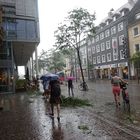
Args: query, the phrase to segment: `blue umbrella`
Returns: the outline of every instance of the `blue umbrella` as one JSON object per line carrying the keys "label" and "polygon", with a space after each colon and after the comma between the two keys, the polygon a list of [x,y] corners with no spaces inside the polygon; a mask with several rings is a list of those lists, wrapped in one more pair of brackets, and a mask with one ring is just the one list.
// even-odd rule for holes
{"label": "blue umbrella", "polygon": [[59,78],[59,76],[55,74],[50,73],[48,74],[42,75],[40,78],[41,80],[46,81],[58,80]]}

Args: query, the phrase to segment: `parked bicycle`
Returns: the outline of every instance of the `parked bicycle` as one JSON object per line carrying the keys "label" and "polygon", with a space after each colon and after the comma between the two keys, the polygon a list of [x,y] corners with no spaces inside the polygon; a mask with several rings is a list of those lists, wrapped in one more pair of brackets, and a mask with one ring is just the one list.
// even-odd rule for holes
{"label": "parked bicycle", "polygon": [[88,86],[86,82],[81,82],[78,86],[79,90],[84,91],[88,91]]}
{"label": "parked bicycle", "polygon": [[127,87],[128,83],[121,82],[120,86],[122,90],[122,95],[123,101],[124,111],[126,108],[129,113],[130,113],[130,102],[129,95],[127,89]]}

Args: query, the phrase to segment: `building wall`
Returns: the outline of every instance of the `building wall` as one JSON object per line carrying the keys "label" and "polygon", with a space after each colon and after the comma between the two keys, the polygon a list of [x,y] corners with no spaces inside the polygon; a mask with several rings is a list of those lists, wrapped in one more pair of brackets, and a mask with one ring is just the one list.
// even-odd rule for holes
{"label": "building wall", "polygon": [[[22,49],[23,49],[28,48],[28,51],[25,51],[25,55],[26,57],[26,53],[29,55],[30,48],[27,47],[31,46],[32,44],[32,49],[30,53],[30,58],[32,55],[33,49],[35,50],[36,47],[39,42],[39,28],[38,9],[37,0],[0,0],[0,5],[8,12],[4,12],[2,25],[6,34],[6,36],[4,40],[0,54],[0,78],[2,78],[2,80],[0,80],[0,93],[10,92],[14,92],[15,90],[15,79],[13,78],[15,74],[16,67],[15,52],[18,54],[16,48],[17,47],[18,49],[18,46]],[[5,78],[7,82],[2,82],[4,81]],[[8,10],[12,10],[9,13]],[[19,45],[15,47],[16,44],[17,45],[17,44]],[[26,63],[23,64],[26,65]]]}
{"label": "building wall", "polygon": [[[140,22],[138,22],[138,23],[128,28],[129,38],[129,42],[130,56],[132,57],[135,52],[136,52],[135,49],[135,44],[140,44]],[[137,27],[139,28],[139,35],[135,36],[134,37],[133,30],[136,26]]]}

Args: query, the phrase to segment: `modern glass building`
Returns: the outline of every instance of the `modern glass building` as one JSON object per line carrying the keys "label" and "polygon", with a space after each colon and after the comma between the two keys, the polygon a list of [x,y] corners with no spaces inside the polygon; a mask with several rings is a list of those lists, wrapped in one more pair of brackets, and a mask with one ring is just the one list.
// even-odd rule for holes
{"label": "modern glass building", "polygon": [[3,93],[14,93],[15,91],[15,81],[17,74],[17,66],[26,66],[29,60],[31,59],[34,52],[38,50],[36,48],[38,45],[40,40],[39,33],[39,26],[38,11],[38,7],[37,0],[0,0],[0,94]]}

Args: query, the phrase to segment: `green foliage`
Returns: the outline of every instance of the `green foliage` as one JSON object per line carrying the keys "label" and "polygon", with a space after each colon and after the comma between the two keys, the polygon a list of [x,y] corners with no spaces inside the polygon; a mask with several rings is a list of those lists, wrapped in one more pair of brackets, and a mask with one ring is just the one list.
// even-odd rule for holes
{"label": "green foliage", "polygon": [[42,51],[41,55],[40,55],[38,60],[39,64],[39,70],[42,68],[47,67],[47,70],[50,71],[55,72],[63,70],[64,66],[65,68],[65,63],[64,56],[61,51],[55,50],[54,49],[50,50],[45,52],[46,51]]}
{"label": "green foliage", "polygon": [[25,81],[27,80],[23,79],[17,79],[16,82],[16,88],[18,89],[19,88],[23,88],[25,85]]}
{"label": "green foliage", "polygon": [[135,67],[139,68],[140,66],[140,52],[136,52],[132,57],[130,60],[134,63]]}
{"label": "green foliage", "polygon": [[89,35],[93,35],[95,32],[94,22],[95,18],[95,14],[91,15],[86,9],[78,8],[80,9],[75,9],[69,12],[68,15],[68,16],[65,21],[67,22],[65,24],[61,24],[58,28],[59,29],[55,32],[56,42],[56,46],[60,49],[62,49],[66,47],[78,49],[80,47],[80,43],[83,38],[85,38]]}
{"label": "green foliage", "polygon": [[88,100],[84,100],[76,98],[71,97],[67,97],[67,98],[64,96],[62,96],[62,104],[61,105],[65,107],[77,107],[88,106],[92,106],[89,102]]}
{"label": "green foliage", "polygon": [[89,127],[85,125],[82,125],[78,126],[78,130],[79,129],[84,131],[89,130]]}
{"label": "green foliage", "polygon": [[75,9],[69,12],[64,24],[60,24],[57,31],[55,33],[56,41],[55,45],[58,49],[62,50],[66,48],[72,48],[76,50],[78,60],[81,72],[83,82],[85,81],[84,78],[82,66],[80,55],[81,40],[82,41],[83,41],[89,36],[93,36],[95,32],[94,22],[95,20],[95,14],[90,14],[86,9],[80,8],[79,9]]}

